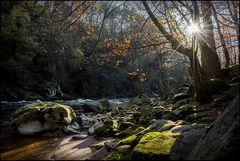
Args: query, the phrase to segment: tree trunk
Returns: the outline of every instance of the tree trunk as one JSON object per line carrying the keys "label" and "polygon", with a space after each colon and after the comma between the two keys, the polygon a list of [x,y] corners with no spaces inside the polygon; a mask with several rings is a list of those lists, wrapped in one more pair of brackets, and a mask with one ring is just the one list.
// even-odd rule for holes
{"label": "tree trunk", "polygon": [[193,59],[193,55],[197,53],[193,53],[193,50],[185,47],[172,35],[167,32],[161,24],[162,23],[159,23],[157,19],[152,12],[148,5],[146,1],[142,1],[145,8],[151,19],[156,26],[167,40],[172,44],[172,48],[181,53],[185,55],[189,58],[191,67],[194,74],[193,75],[193,79],[195,83],[196,96],[197,100],[201,101],[202,102],[209,102],[207,101],[211,100],[211,91],[209,87],[208,78],[209,77],[206,77],[202,70],[199,62],[197,58]]}
{"label": "tree trunk", "polygon": [[212,2],[210,2],[213,13],[213,15],[215,19],[217,27],[217,28],[220,38],[221,45],[222,45],[225,58],[225,66],[226,68],[229,67],[230,61],[229,52],[227,48],[226,49],[226,45],[224,39],[222,31],[221,33],[221,28],[218,17],[217,18],[217,14],[214,6]]}
{"label": "tree trunk", "polygon": [[198,41],[199,41],[200,48],[201,52],[201,57],[202,67],[204,74],[209,75],[210,78],[219,78],[220,76],[220,70],[221,68],[220,61],[217,54],[215,45],[215,41],[214,37],[212,21],[211,16],[210,1],[203,1],[201,2],[202,8],[203,16],[204,14],[203,20],[204,26],[202,32],[200,32]]}

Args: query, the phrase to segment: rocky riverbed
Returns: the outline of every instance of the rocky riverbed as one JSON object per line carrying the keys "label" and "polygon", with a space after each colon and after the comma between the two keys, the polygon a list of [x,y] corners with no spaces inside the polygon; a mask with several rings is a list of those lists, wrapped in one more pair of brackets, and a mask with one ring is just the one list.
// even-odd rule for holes
{"label": "rocky riverbed", "polygon": [[[232,84],[229,88],[221,93],[214,95],[215,99],[211,102],[207,104],[202,104],[193,100],[186,87],[173,91],[173,95],[165,99],[150,99],[147,95],[143,94],[137,96],[130,99],[117,99],[85,100],[81,99],[69,101],[43,102],[39,101],[25,102],[1,102],[1,113],[3,116],[1,122],[1,159],[19,160],[20,159],[44,159],[61,160],[65,159],[76,160],[141,160],[156,159],[179,160],[192,159],[210,158],[227,157],[231,154],[237,154],[236,150],[238,146],[234,143],[239,139],[236,137],[239,130],[239,94],[234,90],[238,84]],[[207,144],[212,144],[217,151],[212,150],[210,154],[206,158],[205,151],[196,148],[204,149]],[[226,146],[231,147],[232,151],[221,152]],[[217,143],[216,138],[221,138],[222,143]],[[216,130],[218,129],[221,131],[221,137]],[[237,140],[233,142],[230,140]]]}
{"label": "rocky riverbed", "polygon": [[[35,103],[37,101],[25,101],[13,102],[1,101],[1,159],[16,159],[14,160],[22,159],[53,159],[74,158],[78,159],[80,158],[85,159],[96,158],[100,159],[104,157],[107,157],[109,153],[105,151],[105,153],[99,152],[97,151],[100,150],[90,146],[99,143],[103,145],[104,142],[111,141],[115,141],[111,138],[104,138],[99,139],[88,135],[87,127],[90,126],[86,124],[82,124],[83,128],[79,134],[70,134],[47,133],[50,136],[46,135],[38,134],[29,136],[20,134],[17,130],[11,127],[10,118],[14,111],[20,107]],[[99,100],[87,99],[79,99],[75,100],[71,100],[67,101],[59,100],[53,102],[64,104],[72,107],[76,113],[81,114],[83,120],[87,121],[88,117],[93,116],[95,114],[85,116],[84,113],[83,105],[89,104],[93,105],[97,105]],[[115,105],[121,104],[128,101],[128,98],[118,98],[114,99],[109,99],[108,101],[111,105]],[[68,150],[71,149],[76,150],[71,154],[67,154],[65,155],[61,154],[62,149]],[[84,138],[79,138],[80,135]],[[56,134],[55,138],[54,134]]]}

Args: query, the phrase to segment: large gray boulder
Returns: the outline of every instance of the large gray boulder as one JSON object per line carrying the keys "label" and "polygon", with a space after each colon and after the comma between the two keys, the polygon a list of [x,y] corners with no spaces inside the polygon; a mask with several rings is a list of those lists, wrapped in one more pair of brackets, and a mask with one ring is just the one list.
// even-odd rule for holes
{"label": "large gray boulder", "polygon": [[[185,160],[189,154],[193,149],[194,147],[197,143],[202,135],[206,132],[206,128],[196,128],[198,129],[193,128],[192,129],[185,132],[179,137],[177,138],[172,147],[170,153],[170,160]],[[185,127],[190,126],[192,125],[181,125]],[[171,131],[173,131],[177,129],[175,129],[171,129]]]}
{"label": "large gray boulder", "polygon": [[233,101],[227,106],[223,112],[217,119],[214,123],[214,124],[205,135],[203,135],[188,157],[187,158],[187,159],[192,160],[219,160],[217,159],[226,160],[235,160],[239,159],[237,157],[240,151],[239,144],[240,140],[239,121],[239,95],[237,95]]}

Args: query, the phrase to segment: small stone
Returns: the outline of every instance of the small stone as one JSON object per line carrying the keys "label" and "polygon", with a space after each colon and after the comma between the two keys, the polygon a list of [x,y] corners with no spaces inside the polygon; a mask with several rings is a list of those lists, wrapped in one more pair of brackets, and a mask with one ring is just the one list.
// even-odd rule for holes
{"label": "small stone", "polygon": [[73,140],[79,140],[87,138],[89,136],[86,134],[78,134],[80,135],[75,135],[70,139]]}

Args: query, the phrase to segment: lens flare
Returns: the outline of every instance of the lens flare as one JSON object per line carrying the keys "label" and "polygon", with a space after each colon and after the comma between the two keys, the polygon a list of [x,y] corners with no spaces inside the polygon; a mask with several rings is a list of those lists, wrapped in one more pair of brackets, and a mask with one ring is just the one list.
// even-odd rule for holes
{"label": "lens flare", "polygon": [[191,33],[195,33],[200,32],[200,29],[197,24],[192,23],[189,27],[188,25],[188,31]]}

